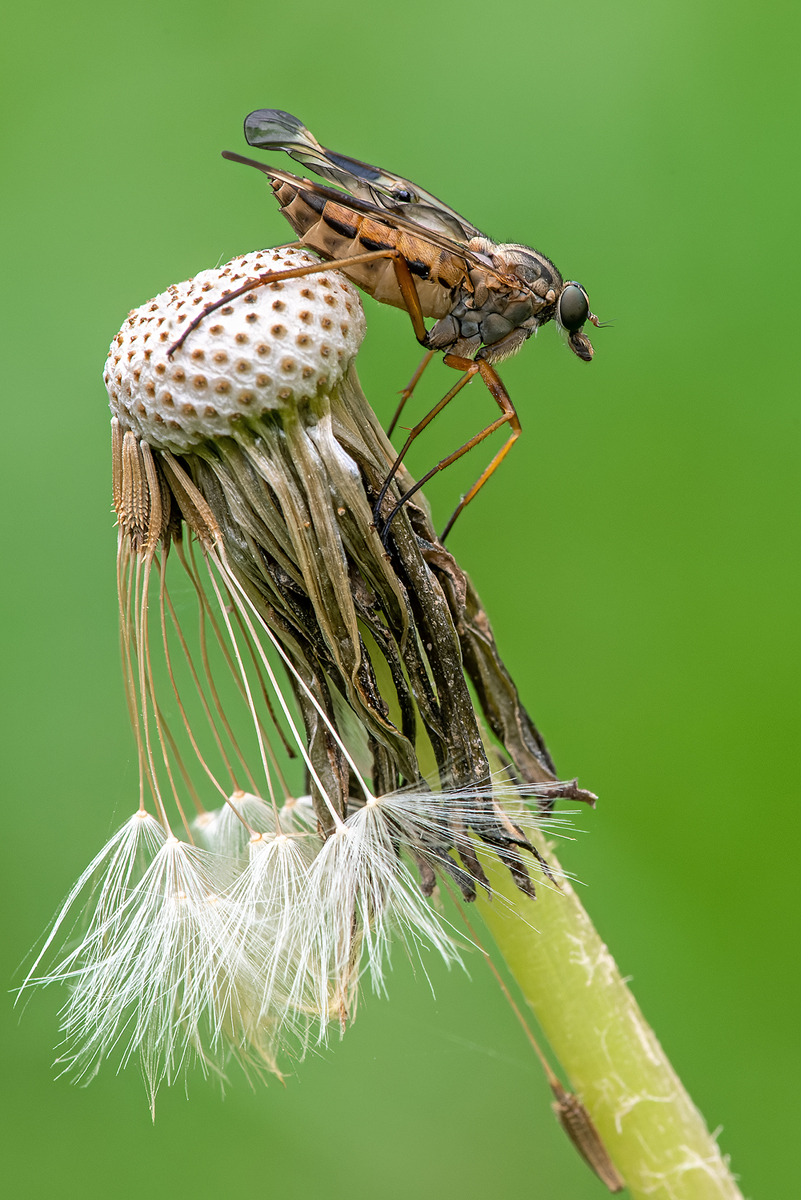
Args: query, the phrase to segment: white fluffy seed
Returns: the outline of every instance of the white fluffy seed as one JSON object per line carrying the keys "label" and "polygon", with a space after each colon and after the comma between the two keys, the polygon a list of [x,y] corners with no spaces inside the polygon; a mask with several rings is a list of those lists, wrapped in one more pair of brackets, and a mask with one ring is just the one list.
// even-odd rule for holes
{"label": "white fluffy seed", "polygon": [[181,452],[206,439],[231,433],[235,425],[329,389],[341,382],[362,341],[366,324],[357,290],[335,269],[256,287],[206,316],[170,360],[166,352],[205,306],[261,274],[316,264],[320,261],[300,250],[277,249],[250,253],[170,288],[131,313],[110,347],[104,375],[113,414],[154,447]]}

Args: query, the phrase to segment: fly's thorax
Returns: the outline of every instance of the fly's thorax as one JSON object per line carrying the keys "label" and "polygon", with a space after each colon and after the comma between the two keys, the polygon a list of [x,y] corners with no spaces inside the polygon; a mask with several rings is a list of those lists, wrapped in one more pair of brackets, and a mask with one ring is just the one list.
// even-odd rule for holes
{"label": "fly's thorax", "polygon": [[[519,244],[497,244],[484,237],[475,237],[468,244],[468,248],[485,258],[494,271],[504,277],[518,280],[521,286],[529,288],[541,299],[548,297],[548,303],[554,303],[563,285],[562,276],[552,261],[535,249]],[[549,297],[550,292],[554,292],[553,297]]]}
{"label": "fly's thorax", "polygon": [[471,290],[463,289],[448,315],[433,328],[429,337],[431,347],[444,348],[460,343],[466,350],[480,346],[491,347],[512,341],[515,348],[503,351],[502,358],[514,352],[542,321],[543,315],[552,304],[527,283],[507,274],[501,275],[495,270],[473,267],[470,272]]}
{"label": "fly's thorax", "polygon": [[[590,311],[589,300],[583,287],[574,281],[565,281],[553,262],[533,248],[517,244],[494,244],[488,239],[480,237],[471,239],[470,248],[490,261],[494,270],[508,286],[510,279],[519,280],[519,288],[531,298],[532,316],[518,321],[517,297],[513,288],[509,288],[509,304],[505,310],[499,310],[502,318],[512,323],[512,331],[504,333],[502,320],[490,319],[486,331],[490,337],[483,337],[485,324],[481,323],[481,339],[491,352],[485,356],[494,361],[513,353],[523,341],[513,332],[528,328],[531,332],[552,320],[556,321],[570,348],[581,360],[589,362],[593,356],[593,346],[582,330],[586,320],[598,325],[598,320]],[[473,286],[472,307],[481,311],[487,302],[488,284],[494,273],[475,267],[470,275]],[[497,356],[492,351],[493,345],[509,339]],[[490,299],[490,312],[496,311],[497,300]],[[467,329],[470,333],[473,327],[468,324]]]}
{"label": "fly's thorax", "polygon": [[208,315],[171,357],[167,352],[189,322],[207,306],[265,273],[315,265],[318,260],[299,250],[277,249],[243,255],[218,269],[204,271],[132,311],[111,345],[104,374],[112,411],[122,424],[156,448],[180,453],[206,440],[225,436],[269,412],[283,409],[336,387],[344,378],[360,346],[366,326],[358,291],[335,270],[257,286]]}
{"label": "fly's thorax", "polygon": [[477,264],[470,268],[469,279],[449,313],[431,331],[428,342],[432,347],[444,349],[456,347],[458,353],[471,354],[483,345],[482,357],[498,362],[516,352],[527,338],[541,325],[554,318],[563,280],[552,262],[534,249],[515,244],[496,244],[484,237],[475,237],[467,244],[470,250],[486,262],[486,266]]}
{"label": "fly's thorax", "polygon": [[562,286],[562,276],[554,263],[543,254],[531,247],[511,243],[496,245],[493,257],[495,265],[532,283],[537,280],[541,280],[551,287],[558,289]]}

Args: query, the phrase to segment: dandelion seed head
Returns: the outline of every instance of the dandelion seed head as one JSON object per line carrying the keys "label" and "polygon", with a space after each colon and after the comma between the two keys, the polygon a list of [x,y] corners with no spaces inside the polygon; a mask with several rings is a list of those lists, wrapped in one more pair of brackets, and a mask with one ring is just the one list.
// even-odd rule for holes
{"label": "dandelion seed head", "polygon": [[[206,271],[169,289],[131,312],[112,345],[104,376],[113,413],[155,448],[181,452],[210,438],[232,435],[232,424],[257,420],[265,413],[315,395],[320,385],[329,390],[342,381],[364,337],[365,321],[357,290],[340,273],[329,273],[352,311],[347,324],[329,321],[324,288],[314,286],[315,276],[281,281],[281,323],[275,323],[274,293],[269,285],[251,289],[208,315],[170,359],[166,352],[203,308],[264,273],[314,265],[318,260],[302,250],[280,249],[267,255],[260,251],[241,256],[220,268]],[[292,337],[291,354],[287,354],[291,332],[298,327],[303,335]]]}

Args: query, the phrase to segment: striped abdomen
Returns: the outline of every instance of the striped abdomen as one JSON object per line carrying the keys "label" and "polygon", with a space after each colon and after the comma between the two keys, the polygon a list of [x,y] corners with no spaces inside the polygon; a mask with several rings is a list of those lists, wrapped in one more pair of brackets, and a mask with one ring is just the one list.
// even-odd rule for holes
{"label": "striped abdomen", "polygon": [[[335,262],[370,250],[397,249],[404,257],[414,277],[424,317],[442,318],[450,312],[467,277],[467,264],[459,256],[384,222],[359,213],[350,208],[283,180],[277,179],[271,182],[282,211],[306,247]],[[357,285],[377,300],[403,309],[407,307],[399,290],[391,258],[344,268],[343,273]]]}

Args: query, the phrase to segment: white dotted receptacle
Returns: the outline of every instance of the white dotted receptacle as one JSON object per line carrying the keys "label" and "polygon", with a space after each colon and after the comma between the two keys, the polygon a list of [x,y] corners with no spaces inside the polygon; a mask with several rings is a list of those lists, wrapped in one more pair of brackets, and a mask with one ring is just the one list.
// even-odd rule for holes
{"label": "white dotted receptacle", "polygon": [[181,452],[206,439],[231,433],[237,424],[316,394],[319,388],[330,390],[344,377],[359,348],[366,329],[357,289],[334,269],[254,287],[208,314],[170,359],[167,351],[205,307],[263,274],[319,264],[319,260],[300,250],[276,249],[250,253],[170,288],[131,313],[110,347],[104,375],[113,414],[155,447]]}

